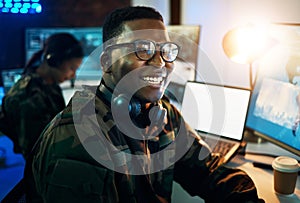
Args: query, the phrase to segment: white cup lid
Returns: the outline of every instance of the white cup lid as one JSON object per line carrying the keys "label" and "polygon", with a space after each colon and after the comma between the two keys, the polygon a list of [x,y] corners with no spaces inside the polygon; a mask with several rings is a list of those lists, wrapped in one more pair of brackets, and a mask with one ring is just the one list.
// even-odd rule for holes
{"label": "white cup lid", "polygon": [[272,163],[272,167],[276,170],[283,172],[287,172],[289,173],[294,172],[298,172],[300,168],[297,160],[293,158],[285,156],[280,156],[276,158],[275,158]]}

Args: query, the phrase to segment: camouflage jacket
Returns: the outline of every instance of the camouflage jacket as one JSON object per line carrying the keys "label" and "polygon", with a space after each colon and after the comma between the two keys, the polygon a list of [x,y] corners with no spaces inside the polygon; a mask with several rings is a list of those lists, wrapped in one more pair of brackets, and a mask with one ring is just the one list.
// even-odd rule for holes
{"label": "camouflage jacket", "polygon": [[[231,169],[224,166],[214,167],[218,158],[211,155],[202,140],[183,120],[179,111],[164,97],[160,102],[167,111],[167,117],[168,121],[163,130],[154,137],[146,142],[129,139],[117,128],[115,120],[119,118],[112,116],[110,105],[100,96],[89,88],[81,92],[76,92],[66,109],[55,117],[43,133],[42,138],[33,158],[32,171],[36,186],[36,192],[45,202],[134,203],[148,203],[171,202],[173,180],[177,182],[191,195],[197,195],[209,202],[258,202],[257,192],[254,184],[248,175],[239,169]],[[134,133],[140,134],[138,129]],[[140,173],[148,171],[149,173]]]}
{"label": "camouflage jacket", "polygon": [[9,131],[7,136],[13,140],[15,152],[19,153],[20,151],[26,158],[37,139],[44,128],[54,117],[58,113],[65,107],[65,102],[63,97],[61,88],[57,85],[46,85],[40,77],[36,74],[32,73],[24,76],[13,86],[5,96],[3,100],[2,109],[5,114],[7,124],[9,125]]}

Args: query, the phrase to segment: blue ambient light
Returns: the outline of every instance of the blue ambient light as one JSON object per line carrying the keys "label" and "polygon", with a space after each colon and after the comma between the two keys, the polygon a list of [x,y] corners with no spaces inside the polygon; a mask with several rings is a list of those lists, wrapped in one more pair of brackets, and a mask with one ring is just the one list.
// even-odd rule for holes
{"label": "blue ambient light", "polygon": [[40,0],[0,0],[0,14],[3,13],[11,13],[18,14],[16,13],[25,14],[37,14],[42,12],[42,5],[40,4]]}

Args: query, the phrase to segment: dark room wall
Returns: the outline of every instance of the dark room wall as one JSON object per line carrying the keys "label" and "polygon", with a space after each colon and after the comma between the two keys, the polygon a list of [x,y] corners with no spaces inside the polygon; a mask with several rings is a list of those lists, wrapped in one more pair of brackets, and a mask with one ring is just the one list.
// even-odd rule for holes
{"label": "dark room wall", "polygon": [[116,8],[130,5],[130,0],[64,0],[60,1],[54,0],[45,0],[41,2],[43,9],[42,13],[38,14],[4,14],[0,13],[0,69],[20,68],[24,66],[25,62],[25,29],[31,27],[99,27],[102,25],[105,15]]}

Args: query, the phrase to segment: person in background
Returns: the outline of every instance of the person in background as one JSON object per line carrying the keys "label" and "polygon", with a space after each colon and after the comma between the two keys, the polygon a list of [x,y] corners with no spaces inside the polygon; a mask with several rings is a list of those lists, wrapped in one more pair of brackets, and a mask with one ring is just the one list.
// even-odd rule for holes
{"label": "person in background", "polygon": [[115,10],[107,16],[103,26],[103,37],[104,47],[100,59],[103,70],[103,76],[98,87],[87,87],[82,91],[76,92],[66,108],[54,118],[44,131],[32,157],[32,164],[27,164],[25,176],[35,179],[35,185],[28,197],[40,198],[41,202],[64,202],[127,203],[171,203],[173,181],[178,182],[191,196],[199,196],[207,202],[229,202],[250,203],[265,202],[258,197],[256,188],[250,177],[242,170],[231,168],[218,164],[221,157],[211,153],[207,145],[184,120],[179,112],[164,95],[164,91],[168,83],[170,75],[174,68],[174,63],[180,51],[180,47],[169,39],[161,14],[152,8],[139,6],[120,8]]}
{"label": "person in background", "polygon": [[8,131],[7,136],[11,138],[14,144],[14,151],[23,155],[26,160],[40,134],[45,127],[57,113],[64,109],[66,105],[64,99],[61,87],[58,85],[63,82],[74,78],[77,70],[81,64],[84,56],[83,49],[81,45],[72,34],[64,33],[58,33],[50,36],[46,41],[42,50],[36,52],[28,62],[24,69],[23,75],[8,92],[3,99],[2,108],[7,124]]}

